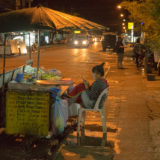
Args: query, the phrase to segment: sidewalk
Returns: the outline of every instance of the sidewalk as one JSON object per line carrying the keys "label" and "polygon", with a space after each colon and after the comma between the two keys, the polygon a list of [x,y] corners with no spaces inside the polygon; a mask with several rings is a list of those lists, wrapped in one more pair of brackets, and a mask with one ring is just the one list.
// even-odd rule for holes
{"label": "sidewalk", "polygon": [[[110,144],[106,148],[101,151],[102,147],[98,147],[100,139],[102,135],[102,127],[99,115],[96,113],[89,112],[87,115],[86,124],[86,135],[88,136],[85,141],[87,145],[79,147],[76,144],[76,132],[70,135],[66,142],[61,148],[56,160],[96,160],[103,159],[108,160],[112,159],[113,154],[114,155],[114,160],[154,160],[154,155],[155,151],[153,147],[153,143],[151,138],[150,125],[150,111],[148,105],[149,96],[151,102],[155,102],[153,98],[152,100],[150,96],[153,90],[158,96],[160,86],[160,81],[155,82],[158,87],[153,87],[154,82],[148,82],[142,71],[138,71],[135,66],[131,59],[126,57],[124,64],[125,69],[121,70],[117,69],[116,59],[116,55],[114,54],[98,53],[105,61],[110,63],[111,67],[110,74],[108,79],[110,86],[109,96],[105,106],[107,111],[108,144]],[[113,149],[111,144],[114,144],[114,148]],[[116,151],[115,155],[112,149]],[[159,112],[160,114],[160,109],[157,109]],[[152,107],[157,105],[153,104]],[[157,96],[154,94],[155,98]],[[152,91],[149,89],[152,88]]]}

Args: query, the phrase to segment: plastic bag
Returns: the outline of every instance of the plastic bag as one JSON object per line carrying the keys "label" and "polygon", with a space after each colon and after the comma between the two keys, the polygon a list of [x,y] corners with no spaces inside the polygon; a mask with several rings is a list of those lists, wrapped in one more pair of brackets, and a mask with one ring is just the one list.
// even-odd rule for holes
{"label": "plastic bag", "polygon": [[63,133],[65,125],[64,115],[62,107],[62,103],[61,99],[57,98],[56,97],[56,101],[51,107],[51,118],[52,130],[54,134],[58,135]]}
{"label": "plastic bag", "polygon": [[69,114],[68,112],[69,116],[69,117],[76,116],[77,116],[80,108],[80,105],[76,103],[72,103],[68,108],[69,108],[69,112],[68,110]]}
{"label": "plastic bag", "polygon": [[68,119],[68,102],[66,100],[62,100],[61,102],[62,106],[62,110],[64,118],[64,124],[66,128],[67,124],[68,123],[66,123]]}

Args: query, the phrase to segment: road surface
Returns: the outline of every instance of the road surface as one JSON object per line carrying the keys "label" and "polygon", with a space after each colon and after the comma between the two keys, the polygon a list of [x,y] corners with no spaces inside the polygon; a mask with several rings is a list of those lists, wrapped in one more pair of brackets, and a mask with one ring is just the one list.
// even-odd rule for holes
{"label": "road surface", "polygon": [[[76,83],[81,82],[81,78],[82,76],[92,82],[92,75],[91,71],[92,67],[103,62],[105,62],[111,66],[111,70],[109,75],[108,80],[110,87],[109,95],[108,100],[106,104],[107,122],[108,134],[108,141],[113,143],[116,154],[115,156],[115,160],[154,160],[154,149],[151,138],[150,133],[150,111],[148,105],[148,97],[152,98],[151,95],[152,94],[150,88],[152,88],[152,91],[156,93],[155,96],[159,94],[160,85],[159,81],[155,82],[148,82],[144,76],[142,71],[137,70],[135,66],[130,57],[126,57],[124,63],[125,69],[121,70],[117,70],[116,58],[116,54],[107,53],[101,51],[100,45],[94,45],[88,49],[78,49],[70,48],[66,46],[54,47],[50,47],[42,48],[41,51],[40,66],[45,68],[52,69],[56,68],[62,71],[64,77],[69,77],[73,79]],[[86,129],[86,135],[94,137],[101,137],[101,122],[98,115],[90,112],[87,116]],[[10,70],[24,64],[27,59],[26,55],[19,57],[15,57],[7,58],[6,66],[6,70]],[[81,159],[77,152],[69,150],[68,151],[70,154],[67,153],[67,145],[63,153],[62,158],[68,160],[70,159],[72,155],[77,156],[77,160]],[[36,59],[37,55],[33,54],[34,66],[36,65]],[[2,59],[0,59],[0,70],[2,73]],[[90,159],[97,160],[97,159],[91,155],[86,155],[86,160],[88,156],[93,158]],[[157,87],[152,87],[156,84]]]}

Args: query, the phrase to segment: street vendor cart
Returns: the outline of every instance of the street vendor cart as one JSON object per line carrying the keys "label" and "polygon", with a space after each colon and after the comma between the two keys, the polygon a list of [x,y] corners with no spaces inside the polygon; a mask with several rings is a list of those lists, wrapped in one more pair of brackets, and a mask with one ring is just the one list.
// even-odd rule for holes
{"label": "street vendor cart", "polygon": [[47,136],[49,131],[50,122],[49,117],[50,119],[50,107],[53,102],[49,101],[51,100],[51,89],[55,88],[60,90],[62,89],[63,90],[67,88],[67,86],[72,85],[72,81],[67,79],[67,80],[63,79],[61,80],[56,81],[48,80],[35,80],[32,84],[31,82],[27,83],[22,83],[14,81],[9,82],[6,97],[6,133],[9,134],[24,134],[40,136]]}

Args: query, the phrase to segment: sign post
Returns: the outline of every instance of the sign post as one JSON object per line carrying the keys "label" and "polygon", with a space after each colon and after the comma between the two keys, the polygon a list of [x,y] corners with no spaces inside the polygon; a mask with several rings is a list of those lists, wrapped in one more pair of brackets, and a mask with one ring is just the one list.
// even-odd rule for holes
{"label": "sign post", "polygon": [[134,23],[132,22],[128,22],[128,30],[131,30],[131,42],[134,42]]}

